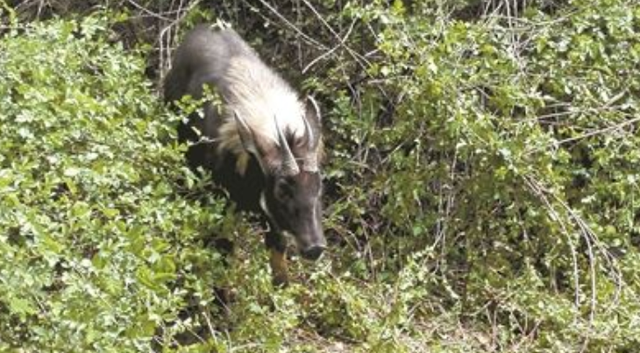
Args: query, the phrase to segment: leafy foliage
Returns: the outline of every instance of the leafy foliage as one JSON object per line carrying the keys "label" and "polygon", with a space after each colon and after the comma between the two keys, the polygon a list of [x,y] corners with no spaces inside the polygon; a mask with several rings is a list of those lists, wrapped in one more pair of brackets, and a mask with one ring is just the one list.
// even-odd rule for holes
{"label": "leafy foliage", "polygon": [[[73,351],[362,352],[424,352],[511,351],[516,352],[633,351],[639,344],[640,243],[638,183],[640,94],[640,6],[632,0],[572,0],[552,5],[544,2],[493,2],[481,12],[474,1],[322,1],[311,4],[283,1],[276,9],[221,1],[213,15],[195,4],[183,13],[186,23],[224,15],[247,19],[241,28],[269,61],[323,101],[327,151],[325,228],[331,240],[331,252],[315,266],[293,259],[291,272],[298,277],[289,288],[278,290],[271,286],[258,224],[234,212],[224,200],[211,196],[209,179],[192,176],[182,161],[183,146],[175,144],[174,127],[179,118],[165,110],[148,79],[144,56],[154,55],[147,44],[124,50],[118,27],[130,19],[126,12],[95,12],[81,20],[24,21],[5,5],[6,27],[0,41],[0,262],[0,350]],[[236,242],[235,255],[226,259],[211,244],[223,236]],[[226,309],[216,304],[216,288],[231,288],[233,299]],[[294,25],[270,26],[283,18],[297,19]],[[306,72],[298,78],[291,68],[297,65]]]}
{"label": "leafy foliage", "polygon": [[[143,75],[144,63],[140,57],[127,54],[120,47],[107,44],[104,19],[89,18],[81,23],[61,21],[47,24],[33,24],[8,33],[2,40],[1,109],[2,131],[0,164],[2,261],[0,267],[1,348],[20,347],[29,350],[66,351],[71,343],[77,351],[136,351],[148,346],[157,328],[165,322],[175,320],[190,296],[202,294],[201,302],[207,303],[212,300],[210,292],[199,288],[193,278],[207,278],[212,284],[224,278],[219,255],[202,247],[206,232],[222,231],[221,202],[213,203],[213,212],[205,212],[187,199],[176,195],[176,180],[192,178],[182,167],[180,150],[171,144],[171,117],[161,110]],[[192,181],[184,192],[198,192],[201,187]]]}

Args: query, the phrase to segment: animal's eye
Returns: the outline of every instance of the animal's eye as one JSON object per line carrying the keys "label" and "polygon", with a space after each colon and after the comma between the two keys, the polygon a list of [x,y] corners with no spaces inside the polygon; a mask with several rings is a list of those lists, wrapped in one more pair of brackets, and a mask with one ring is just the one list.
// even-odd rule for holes
{"label": "animal's eye", "polygon": [[274,193],[276,197],[276,198],[281,199],[286,197],[289,193],[289,187],[287,181],[283,179],[277,181],[275,187]]}

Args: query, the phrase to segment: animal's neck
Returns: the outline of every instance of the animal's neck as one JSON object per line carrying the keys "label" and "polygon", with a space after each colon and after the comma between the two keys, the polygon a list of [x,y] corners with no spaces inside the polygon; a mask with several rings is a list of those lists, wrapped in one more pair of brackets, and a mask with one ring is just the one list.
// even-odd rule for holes
{"label": "animal's neck", "polygon": [[285,135],[290,136],[301,137],[304,133],[304,111],[297,95],[289,85],[276,74],[269,69],[260,61],[247,58],[232,58],[229,68],[229,77],[230,83],[228,92],[226,92],[229,110],[234,111],[241,116],[258,136],[257,137],[270,139],[277,141],[277,135],[275,119]]}

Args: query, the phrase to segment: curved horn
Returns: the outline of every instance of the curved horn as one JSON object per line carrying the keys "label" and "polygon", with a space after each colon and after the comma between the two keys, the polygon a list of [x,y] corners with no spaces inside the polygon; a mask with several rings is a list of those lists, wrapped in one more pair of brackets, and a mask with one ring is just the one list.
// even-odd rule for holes
{"label": "curved horn", "polygon": [[317,120],[318,125],[320,125],[322,119],[320,109],[318,104],[314,98],[312,96],[308,95],[307,98],[307,100],[309,100],[314,108],[316,114]]}
{"label": "curved horn", "polygon": [[274,121],[278,139],[279,144],[282,149],[282,170],[284,174],[289,175],[295,175],[299,173],[299,168],[296,162],[295,158],[281,129],[278,123],[277,117],[274,114]]}
{"label": "curved horn", "polygon": [[307,147],[309,151],[313,151],[315,149],[316,141],[313,130],[311,127],[309,122],[306,117],[303,116],[302,119],[304,123],[305,129],[304,137],[305,136],[306,137]]}

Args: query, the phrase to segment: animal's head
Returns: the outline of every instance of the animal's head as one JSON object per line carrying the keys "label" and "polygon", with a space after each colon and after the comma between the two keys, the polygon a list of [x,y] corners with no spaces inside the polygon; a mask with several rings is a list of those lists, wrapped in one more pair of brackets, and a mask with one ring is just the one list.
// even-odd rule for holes
{"label": "animal's head", "polygon": [[277,135],[270,139],[264,137],[252,129],[240,115],[235,115],[238,131],[245,149],[254,154],[260,163],[266,179],[266,186],[261,196],[261,207],[276,230],[291,234],[296,240],[302,256],[310,260],[317,260],[327,246],[322,227],[322,184],[319,166],[319,156],[321,148],[321,120],[318,104],[310,97],[309,103],[302,118],[304,122],[304,133],[300,136],[287,136],[274,116],[273,121]]}

